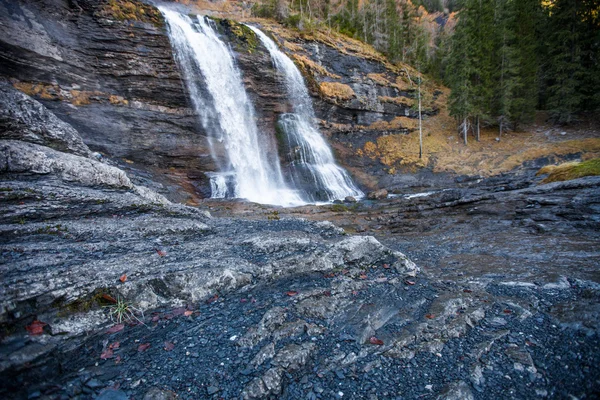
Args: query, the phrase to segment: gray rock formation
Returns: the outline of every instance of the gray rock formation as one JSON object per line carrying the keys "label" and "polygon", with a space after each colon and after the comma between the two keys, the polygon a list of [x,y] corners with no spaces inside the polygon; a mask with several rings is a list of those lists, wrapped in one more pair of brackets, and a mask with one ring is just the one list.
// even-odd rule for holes
{"label": "gray rock formation", "polygon": [[0,139],[16,139],[50,147],[56,150],[87,156],[91,153],[75,129],[58,118],[37,101],[13,88],[7,81],[0,80]]}
{"label": "gray rock formation", "polygon": [[[29,316],[33,309],[39,315],[56,312],[60,307],[88,298],[101,291],[126,298],[142,310],[168,303],[197,301],[219,291],[251,284],[261,279],[347,267],[363,267],[384,261],[394,264],[400,274],[416,274],[417,267],[400,253],[391,251],[371,237],[347,237],[331,224],[296,220],[253,222],[236,220],[214,220],[201,210],[173,204],[147,188],[136,186],[121,169],[81,155],[55,150],[44,145],[16,140],[0,140],[1,200],[5,211],[0,218],[0,236],[6,261],[2,265],[3,282],[0,288],[1,305],[0,322],[15,322]],[[59,120],[38,103],[20,95],[12,97],[21,105],[21,111],[5,118],[6,126],[24,126],[12,136],[28,139],[38,123],[21,117],[35,112],[53,121],[51,141],[41,134],[38,141],[47,144],[59,142],[62,148],[81,152],[85,147],[74,129]],[[69,325],[73,334],[85,327],[76,328],[76,318],[66,322],[54,319],[54,326]],[[124,274],[130,277],[123,284],[117,279]],[[80,319],[85,324],[93,323],[92,318]]]}

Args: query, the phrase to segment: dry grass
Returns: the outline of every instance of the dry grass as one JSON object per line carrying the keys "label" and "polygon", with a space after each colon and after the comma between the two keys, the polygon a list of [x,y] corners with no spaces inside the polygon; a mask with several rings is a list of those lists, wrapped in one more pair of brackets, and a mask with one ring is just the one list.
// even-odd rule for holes
{"label": "dry grass", "polygon": [[114,105],[128,105],[129,103],[129,101],[121,96],[114,95],[110,95],[109,98],[109,102]]}
{"label": "dry grass", "polygon": [[212,11],[213,12],[228,13],[234,11],[233,2],[228,1],[224,0],[218,1],[220,0],[175,0],[176,2],[190,6],[191,8],[200,12]]}
{"label": "dry grass", "polygon": [[107,101],[114,105],[128,105],[129,101],[121,96],[113,95],[97,91],[90,91],[71,89],[64,89],[57,85],[41,83],[23,82],[16,82],[12,85],[20,91],[30,96],[46,100],[66,101],[76,106],[82,106],[91,104],[93,102],[100,102]]}
{"label": "dry grass", "polygon": [[102,5],[97,12],[97,16],[123,21],[138,21],[150,23],[156,26],[162,26],[163,22],[160,12],[154,7],[136,0],[108,0],[108,2]]}
{"label": "dry grass", "polygon": [[370,73],[366,76],[370,79],[375,83],[386,87],[391,86],[394,84],[393,83],[389,81],[385,74],[377,73]]}
{"label": "dry grass", "polygon": [[304,50],[305,49],[301,46],[295,43],[285,40],[284,39],[283,45],[285,48],[295,53],[303,52]]}
{"label": "dry grass", "polygon": [[[456,128],[456,121],[448,115],[446,104],[448,90],[444,89],[442,94],[435,102],[439,108],[439,113],[435,116],[423,119],[423,157],[419,159],[418,119],[404,118],[403,126],[411,131],[409,135],[397,133],[379,137],[375,142],[369,142],[355,152],[359,156],[367,156],[384,164],[392,174],[400,170],[413,170],[425,166],[433,168],[434,172],[450,172],[458,174],[490,176],[509,171],[521,165],[525,162],[543,157],[558,158],[572,154],[581,154],[584,160],[600,157],[600,137],[582,137],[573,131],[569,136],[548,136],[544,133],[550,128],[538,125],[522,132],[511,132],[502,136],[501,140],[497,142],[497,131],[493,129],[482,129],[481,139],[478,143],[473,136],[469,134],[469,145],[465,146]],[[380,128],[377,123],[365,129]],[[596,133],[592,129],[591,136],[600,136]],[[390,131],[389,126],[382,130]]]}
{"label": "dry grass", "polygon": [[306,56],[297,53],[293,53],[292,56],[296,62],[296,63],[300,64],[301,69],[303,69],[314,76],[314,72],[315,73],[335,79],[339,79],[339,76],[330,72],[324,67],[318,64]]}
{"label": "dry grass", "polygon": [[92,93],[84,91],[76,90],[71,90],[70,92],[72,96],[70,100],[73,105],[78,106],[85,105],[89,105],[90,103],[90,96]]}
{"label": "dry grass", "polygon": [[542,168],[538,171],[537,175],[549,175],[541,183],[546,183],[570,180],[588,176],[596,176],[600,175],[600,158],[593,159],[581,162],[571,162],[558,165],[549,165]]}
{"label": "dry grass", "polygon": [[[337,32],[326,27],[315,27],[314,29],[306,30],[289,29],[272,20],[259,18],[253,18],[246,21],[259,23],[264,28],[284,40],[296,44],[297,42],[314,41],[327,45],[339,51],[340,53],[378,62],[385,66],[386,69],[398,76],[395,83],[385,79],[384,86],[396,85],[400,90],[414,90],[415,88],[411,80],[418,76],[418,72],[409,65],[402,63],[393,64],[382,54],[376,50],[370,45]],[[428,81],[425,77],[423,80]]]}
{"label": "dry grass", "polygon": [[322,95],[326,97],[333,98],[344,101],[355,97],[355,93],[351,87],[345,84],[337,82],[321,82],[319,85],[320,90]]}
{"label": "dry grass", "polygon": [[[415,91],[418,87],[413,83],[412,79],[416,79],[418,76],[418,72],[416,71],[410,76],[408,72],[411,68],[407,66],[402,66],[404,67],[394,70],[395,74],[400,74],[395,76],[395,80],[391,82],[386,74],[378,73],[371,73],[367,74],[367,77],[377,84],[381,86],[388,87],[392,87],[396,88],[401,91]],[[428,90],[425,86],[422,90]]]}
{"label": "dry grass", "polygon": [[368,126],[361,127],[366,130],[374,130],[391,131],[395,130],[400,131],[412,131],[418,127],[418,121],[417,119],[402,116],[396,117],[391,121],[377,121],[372,124]]}
{"label": "dry grass", "polygon": [[382,103],[390,103],[405,107],[412,107],[413,103],[414,103],[414,99],[401,96],[397,97],[379,96],[378,95],[378,100]]}

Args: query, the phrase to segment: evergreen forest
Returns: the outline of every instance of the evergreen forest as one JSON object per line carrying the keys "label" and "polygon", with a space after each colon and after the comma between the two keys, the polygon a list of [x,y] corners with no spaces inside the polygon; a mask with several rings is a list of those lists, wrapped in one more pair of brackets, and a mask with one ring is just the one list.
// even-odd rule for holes
{"label": "evergreen forest", "polygon": [[265,0],[253,6],[254,16],[273,17],[298,29],[309,29],[317,25],[325,26],[372,45],[394,62],[408,63],[451,89],[448,106],[451,114],[455,118],[466,142],[468,132],[472,131],[478,139],[480,126],[496,126],[500,135],[507,130],[518,130],[521,125],[532,121],[537,110],[545,110],[551,123],[564,124],[575,122],[580,116],[596,112],[600,107],[600,0],[336,0]]}

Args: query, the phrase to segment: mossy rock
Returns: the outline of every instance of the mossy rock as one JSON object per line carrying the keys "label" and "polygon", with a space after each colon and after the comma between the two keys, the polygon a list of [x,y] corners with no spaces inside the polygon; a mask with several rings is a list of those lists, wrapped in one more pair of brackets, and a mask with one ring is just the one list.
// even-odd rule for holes
{"label": "mossy rock", "polygon": [[164,26],[164,20],[159,10],[155,7],[137,0],[105,0],[96,12],[94,16],[123,21],[138,21],[152,24],[157,27],[161,27]]}
{"label": "mossy rock", "polygon": [[256,49],[260,42],[258,37],[250,28],[243,24],[233,20],[211,17],[215,22],[219,32],[227,36],[238,51],[244,51],[252,54]]}
{"label": "mossy rock", "polygon": [[537,175],[542,175],[547,174],[548,176],[541,183],[547,183],[571,180],[588,176],[596,176],[600,175],[600,158],[597,158],[581,162],[571,162],[558,165],[549,165],[542,168],[538,171]]}

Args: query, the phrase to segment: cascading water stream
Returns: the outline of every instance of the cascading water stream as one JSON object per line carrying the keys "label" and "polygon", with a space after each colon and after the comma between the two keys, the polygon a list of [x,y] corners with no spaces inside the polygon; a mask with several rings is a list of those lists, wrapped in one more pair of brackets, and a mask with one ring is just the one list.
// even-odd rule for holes
{"label": "cascading water stream", "polygon": [[347,172],[336,164],[332,151],[319,131],[315,123],[315,117],[311,99],[301,73],[291,59],[281,51],[271,39],[259,29],[248,25],[257,35],[268,50],[275,66],[284,75],[289,99],[292,103],[293,113],[282,114],[279,121],[279,127],[285,132],[288,142],[288,159],[290,163],[291,178],[297,188],[302,189],[305,193],[304,197],[313,202],[317,201],[342,199],[347,196],[359,198],[365,196],[355,185]]}
{"label": "cascading water stream", "polygon": [[226,163],[218,166],[222,172],[211,174],[212,197],[237,197],[260,203],[288,206],[307,204],[296,191],[289,188],[284,181],[276,151],[269,151],[268,140],[260,140],[253,109],[243,85],[241,76],[230,50],[218,37],[209,20],[201,16],[193,19],[186,15],[163,7],[159,7],[169,27],[169,36],[194,106],[206,131],[212,136],[209,140],[214,157],[216,160],[215,140],[225,145]]}

